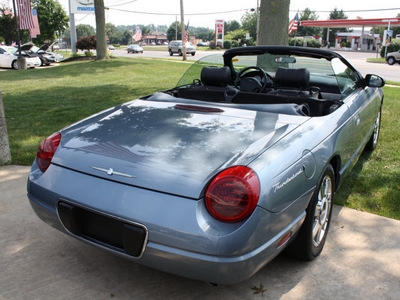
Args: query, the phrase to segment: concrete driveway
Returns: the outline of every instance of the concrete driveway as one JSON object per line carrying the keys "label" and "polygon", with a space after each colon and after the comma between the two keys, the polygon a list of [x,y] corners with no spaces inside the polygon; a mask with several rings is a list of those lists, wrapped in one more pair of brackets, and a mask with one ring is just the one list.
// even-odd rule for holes
{"label": "concrete driveway", "polygon": [[[340,207],[334,207],[334,218],[325,248],[320,257],[311,263],[301,262],[286,256],[281,255],[259,272],[248,280],[236,285],[215,287],[202,282],[182,278],[145,267],[89,246],[55,230],[38,219],[31,208],[26,197],[26,180],[30,168],[17,166],[0,167],[0,299],[183,299],[389,299],[400,299],[400,222],[371,214]],[[260,287],[264,287],[256,295],[252,287]]]}

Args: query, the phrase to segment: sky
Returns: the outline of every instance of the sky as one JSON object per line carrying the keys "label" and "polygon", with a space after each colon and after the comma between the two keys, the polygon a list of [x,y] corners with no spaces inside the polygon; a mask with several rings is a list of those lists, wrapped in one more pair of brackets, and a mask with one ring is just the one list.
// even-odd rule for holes
{"label": "sky", "polygon": [[[176,20],[180,21],[180,0],[105,0],[105,7],[111,7],[106,12],[106,22],[110,22],[116,25],[148,24],[163,25],[168,26]],[[291,20],[297,12],[307,7],[316,12],[320,20],[325,20],[329,17],[329,12],[335,9],[344,10],[349,19],[353,19],[360,17],[364,19],[373,18],[392,18],[397,16],[400,12],[400,5],[397,1],[391,0],[370,1],[362,0],[335,0],[331,1],[317,0],[291,0],[289,16]],[[240,22],[241,16],[248,10],[257,6],[257,0],[184,0],[185,23],[189,22],[190,26],[214,28],[215,19],[223,19],[226,21],[236,20]],[[75,14],[76,24],[87,24],[95,26],[95,22],[94,15]],[[58,0],[68,13],[68,0]],[[367,11],[361,12],[360,10],[390,9],[391,8],[397,8],[397,10],[383,11]],[[126,12],[120,10],[151,13],[149,14]]]}

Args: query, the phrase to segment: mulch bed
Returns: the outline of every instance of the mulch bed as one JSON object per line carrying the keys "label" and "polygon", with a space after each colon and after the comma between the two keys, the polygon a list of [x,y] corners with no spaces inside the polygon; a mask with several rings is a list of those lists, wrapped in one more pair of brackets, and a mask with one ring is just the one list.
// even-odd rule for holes
{"label": "mulch bed", "polygon": [[80,56],[78,57],[72,57],[65,59],[61,61],[60,62],[60,63],[69,62],[77,61],[81,61],[96,60],[96,56]]}

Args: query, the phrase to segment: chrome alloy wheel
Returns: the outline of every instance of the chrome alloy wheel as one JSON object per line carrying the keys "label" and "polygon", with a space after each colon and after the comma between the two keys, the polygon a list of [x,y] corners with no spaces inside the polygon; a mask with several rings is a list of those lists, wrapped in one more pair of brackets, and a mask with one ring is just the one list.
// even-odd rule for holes
{"label": "chrome alloy wheel", "polygon": [[312,239],[314,247],[318,247],[324,239],[324,238],[327,233],[328,226],[329,224],[330,212],[332,208],[333,186],[331,177],[326,174],[321,183],[320,188],[318,192],[318,199],[315,210],[312,231]]}

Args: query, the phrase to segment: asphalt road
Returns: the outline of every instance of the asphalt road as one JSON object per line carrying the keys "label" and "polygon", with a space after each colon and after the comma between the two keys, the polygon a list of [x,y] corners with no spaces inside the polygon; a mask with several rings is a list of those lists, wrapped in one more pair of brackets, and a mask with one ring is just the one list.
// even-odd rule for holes
{"label": "asphalt road", "polygon": [[202,282],[186,279],[148,268],[85,244],[56,230],[39,220],[30,206],[26,194],[26,183],[29,167],[13,166],[2,166],[0,170],[0,299],[163,299],[303,299],[375,299],[400,299],[400,221],[390,219],[351,209],[335,206],[333,213],[333,220],[325,247],[321,255],[312,262],[303,262],[281,255],[248,280],[235,285],[214,287]]}
{"label": "asphalt road", "polygon": [[[376,58],[377,54],[373,52],[363,52],[341,51],[337,51],[344,57],[349,60],[349,62],[365,76],[367,74],[376,74],[381,76],[387,80],[391,81],[400,82],[400,64],[397,64],[390,66],[388,64],[376,63],[371,63],[367,62],[367,58]],[[116,56],[131,57],[144,57],[161,58],[172,59],[168,52],[166,51],[147,51],[145,50],[143,54],[127,54],[127,50],[113,50],[112,54]],[[200,59],[208,55],[212,54],[216,54],[220,53],[222,55],[223,51],[197,51],[195,56],[188,55],[187,58],[190,61],[195,61]],[[175,54],[171,57],[180,61],[182,58]]]}

